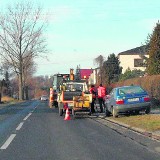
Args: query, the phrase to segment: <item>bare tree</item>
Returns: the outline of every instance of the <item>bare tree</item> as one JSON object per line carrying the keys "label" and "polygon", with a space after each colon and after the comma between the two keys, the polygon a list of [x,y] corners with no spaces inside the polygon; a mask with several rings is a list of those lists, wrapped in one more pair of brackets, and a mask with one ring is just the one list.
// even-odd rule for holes
{"label": "bare tree", "polygon": [[19,81],[19,99],[22,100],[23,98],[23,80],[25,71],[24,70],[29,67],[27,66],[33,62],[33,61],[36,56],[40,55],[40,53],[46,53],[46,45],[45,40],[42,34],[44,30],[46,22],[42,22],[41,15],[42,17],[42,11],[41,7],[33,8],[33,4],[32,4],[25,2],[21,2],[23,3],[18,3],[8,7],[6,12],[0,15],[0,47],[1,51],[0,53],[7,63],[13,68],[15,73],[17,74]]}

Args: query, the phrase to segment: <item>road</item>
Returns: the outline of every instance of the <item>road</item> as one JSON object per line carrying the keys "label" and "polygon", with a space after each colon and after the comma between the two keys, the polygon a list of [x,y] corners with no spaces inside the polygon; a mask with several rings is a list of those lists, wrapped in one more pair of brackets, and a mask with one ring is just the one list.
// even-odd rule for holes
{"label": "road", "polygon": [[[160,160],[160,154],[157,152],[160,146],[160,142],[159,142],[143,137],[143,141],[147,143],[142,144],[130,138],[126,135],[121,134],[115,131],[112,127],[103,124],[95,118],[77,118],[74,120],[64,121],[63,117],[59,117],[57,108],[52,110],[47,106],[47,102],[43,102],[36,100],[38,101],[30,101],[16,105],[9,106],[4,108],[0,110],[0,159],[7,160]],[[131,134],[136,134],[137,139],[141,139],[141,136],[134,133]]]}

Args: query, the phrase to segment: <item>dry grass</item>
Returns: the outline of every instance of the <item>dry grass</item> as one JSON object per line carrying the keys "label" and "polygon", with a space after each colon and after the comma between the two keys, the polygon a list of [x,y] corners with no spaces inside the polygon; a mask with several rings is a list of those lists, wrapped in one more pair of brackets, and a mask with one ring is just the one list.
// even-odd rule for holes
{"label": "dry grass", "polygon": [[[126,124],[130,125],[131,127],[135,127],[143,129],[147,131],[155,131],[160,130],[160,115],[152,114],[148,115],[140,115],[134,116],[124,117],[114,118],[114,120],[119,121]],[[111,118],[113,119],[112,116]]]}
{"label": "dry grass", "polygon": [[6,96],[5,96],[3,97],[2,98],[2,102],[7,102],[14,101],[14,98]]}
{"label": "dry grass", "polygon": [[11,103],[18,102],[18,100],[11,97],[5,96],[3,96],[1,101],[4,103]]}

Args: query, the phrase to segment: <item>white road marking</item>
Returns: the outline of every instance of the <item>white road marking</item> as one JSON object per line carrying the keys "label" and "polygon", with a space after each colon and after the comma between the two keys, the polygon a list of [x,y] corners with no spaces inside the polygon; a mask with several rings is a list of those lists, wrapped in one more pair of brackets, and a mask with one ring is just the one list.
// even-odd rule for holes
{"label": "white road marking", "polygon": [[16,134],[11,134],[9,138],[7,140],[2,146],[0,149],[4,149],[3,150],[7,148],[13,140],[15,138]]}
{"label": "white road marking", "polygon": [[[6,141],[1,147],[0,149],[2,150],[7,149],[7,148],[13,140],[15,138],[16,134],[11,134],[10,136]],[[32,113],[30,113],[23,119],[24,121],[28,119],[32,114],[37,107],[38,105],[30,112]],[[21,122],[16,129],[16,130],[20,130],[24,123],[25,122]]]}
{"label": "white road marking", "polygon": [[25,122],[21,122],[16,129],[16,130],[20,130],[24,123]]}
{"label": "white road marking", "polygon": [[25,121],[26,120],[30,117],[32,113],[29,113],[23,120]]}

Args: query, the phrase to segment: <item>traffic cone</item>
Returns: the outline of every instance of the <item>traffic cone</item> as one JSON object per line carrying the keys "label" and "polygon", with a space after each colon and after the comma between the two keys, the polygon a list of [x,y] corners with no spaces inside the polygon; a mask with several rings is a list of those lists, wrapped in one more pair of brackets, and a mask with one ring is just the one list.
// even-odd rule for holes
{"label": "traffic cone", "polygon": [[65,116],[64,120],[71,120],[70,115],[69,109],[67,107]]}

